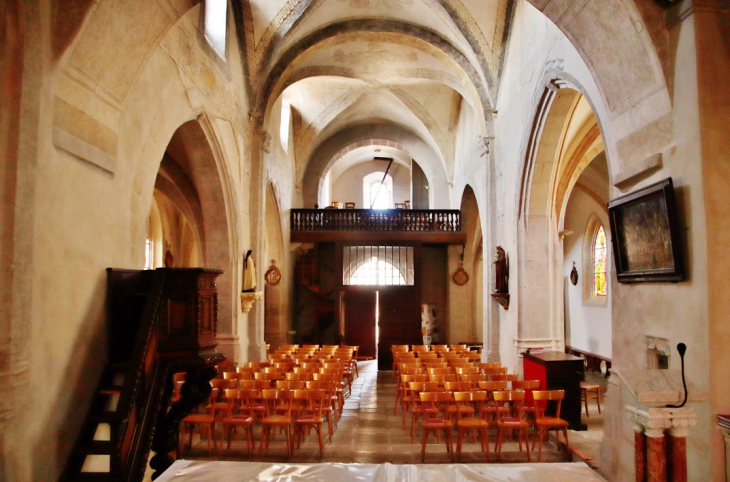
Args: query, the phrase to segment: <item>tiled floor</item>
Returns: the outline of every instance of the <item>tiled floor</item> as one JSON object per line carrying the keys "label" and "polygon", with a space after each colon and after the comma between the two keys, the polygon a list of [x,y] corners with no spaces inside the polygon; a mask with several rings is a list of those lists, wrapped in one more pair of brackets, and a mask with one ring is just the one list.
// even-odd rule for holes
{"label": "tiled floor", "polygon": [[[325,438],[325,455],[321,460],[314,431],[291,458],[287,459],[283,435],[277,435],[261,458],[254,454],[250,458],[246,458],[245,441],[233,440],[230,452],[225,450],[221,457],[210,457],[207,452],[207,441],[194,442],[192,450],[185,450],[182,457],[187,459],[210,460],[249,460],[273,463],[284,462],[295,464],[317,462],[416,464],[421,464],[420,430],[416,437],[416,443],[411,444],[410,431],[402,429],[400,408],[394,415],[395,384],[390,372],[378,372],[376,362],[360,362],[360,375],[353,383],[351,396],[346,399],[344,412],[330,444]],[[583,453],[597,457],[600,443],[595,434],[570,432],[571,443]],[[452,463],[451,456],[446,453],[443,438],[439,444],[433,436],[427,445],[425,462],[429,464]],[[503,447],[502,462],[527,462],[526,451],[519,452],[517,442],[508,442]],[[485,457],[478,444],[465,441],[461,462],[485,462]],[[551,444],[544,444],[543,449],[543,462],[569,461],[569,455],[559,451]],[[493,452],[495,433],[490,435],[490,447]],[[254,428],[257,442],[261,431],[258,426]],[[600,419],[591,415],[590,420],[592,426]],[[490,452],[491,461],[496,461],[496,454]],[[537,446],[532,459],[537,459]]]}

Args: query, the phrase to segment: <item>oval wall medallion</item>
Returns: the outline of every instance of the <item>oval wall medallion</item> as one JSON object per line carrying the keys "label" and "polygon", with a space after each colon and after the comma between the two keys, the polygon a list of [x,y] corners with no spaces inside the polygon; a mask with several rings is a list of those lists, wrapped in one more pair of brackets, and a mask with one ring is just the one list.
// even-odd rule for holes
{"label": "oval wall medallion", "polygon": [[271,265],[264,275],[265,281],[268,285],[272,286],[276,285],[280,282],[281,278],[281,274],[279,270],[275,265],[275,261],[273,258],[271,261]]}
{"label": "oval wall medallion", "polygon": [[456,271],[453,276],[453,280],[457,285],[461,286],[465,285],[468,281],[469,277],[467,273],[463,268],[463,263],[460,263],[460,267]]}
{"label": "oval wall medallion", "polygon": [[578,273],[575,264],[575,262],[573,262],[573,266],[572,270],[570,274],[570,280],[573,285],[577,285],[578,279]]}

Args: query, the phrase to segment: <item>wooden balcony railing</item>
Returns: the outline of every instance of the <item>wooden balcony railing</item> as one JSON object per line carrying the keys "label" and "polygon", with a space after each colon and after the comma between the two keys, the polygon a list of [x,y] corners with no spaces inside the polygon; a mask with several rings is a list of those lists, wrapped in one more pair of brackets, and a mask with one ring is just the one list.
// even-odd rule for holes
{"label": "wooden balcony railing", "polygon": [[406,210],[402,209],[384,210],[358,209],[292,209],[290,217],[291,232],[334,231],[407,232],[440,233],[454,233],[460,231],[460,210]]}

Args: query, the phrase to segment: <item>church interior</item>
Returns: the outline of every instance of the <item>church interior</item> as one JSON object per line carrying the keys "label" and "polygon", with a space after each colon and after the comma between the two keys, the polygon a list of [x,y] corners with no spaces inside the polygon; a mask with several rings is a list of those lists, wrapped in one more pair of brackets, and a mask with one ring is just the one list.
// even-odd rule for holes
{"label": "church interior", "polygon": [[[64,478],[101,383],[114,367],[125,370],[118,403],[130,412],[110,423],[127,432],[103,446],[117,452],[110,465],[125,477],[75,480],[133,480],[128,467],[146,467],[149,454],[169,452],[159,420],[179,413],[160,401],[171,398],[172,374],[185,366],[207,387],[215,366],[242,367],[265,360],[285,346],[358,346],[357,358],[389,380],[398,344],[465,346],[473,364],[497,363],[525,381],[534,369],[530,360],[556,353],[603,377],[603,434],[597,459],[603,478],[619,481],[730,481],[730,421],[730,384],[724,370],[730,367],[730,291],[722,288],[730,267],[730,67],[730,3],[726,0],[10,0],[0,2],[0,158],[0,310],[0,480],[21,482]],[[197,366],[180,364],[190,352]]]}

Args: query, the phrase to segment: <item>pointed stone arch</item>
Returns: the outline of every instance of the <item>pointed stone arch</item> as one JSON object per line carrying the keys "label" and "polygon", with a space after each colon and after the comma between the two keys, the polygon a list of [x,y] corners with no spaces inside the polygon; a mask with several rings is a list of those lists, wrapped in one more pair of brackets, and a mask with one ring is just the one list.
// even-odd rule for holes
{"label": "pointed stone arch", "polygon": [[[237,349],[231,339],[235,337],[238,313],[238,307],[234,294],[238,291],[237,258],[234,254],[232,218],[229,181],[230,176],[226,173],[222,153],[211,124],[204,114],[180,124],[170,138],[164,157],[160,162],[160,171],[154,186],[173,201],[191,225],[200,249],[199,264],[204,268],[221,269],[225,272],[216,280],[219,296],[217,336],[220,340],[219,351],[223,351],[230,359],[234,359]],[[148,199],[152,202],[151,194]]]}
{"label": "pointed stone arch", "polygon": [[603,152],[602,131],[593,107],[588,98],[594,116],[574,138],[579,140],[570,153],[566,152],[566,138],[571,120],[578,103],[584,96],[584,89],[573,80],[558,78],[546,78],[534,112],[532,129],[527,140],[520,173],[515,210],[517,214],[517,283],[511,283],[511,291],[517,293],[517,331],[514,346],[517,352],[533,347],[542,347],[562,352],[565,344],[564,319],[563,278],[562,274],[563,254],[561,230],[569,195],[582,171],[598,152]]}

